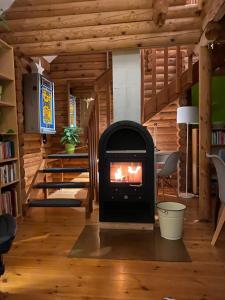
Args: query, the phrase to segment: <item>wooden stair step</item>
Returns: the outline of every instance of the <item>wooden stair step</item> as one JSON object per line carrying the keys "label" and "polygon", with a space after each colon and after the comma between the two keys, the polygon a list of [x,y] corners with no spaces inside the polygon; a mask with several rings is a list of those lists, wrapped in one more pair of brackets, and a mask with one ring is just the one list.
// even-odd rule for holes
{"label": "wooden stair step", "polygon": [[36,184],[32,187],[35,189],[49,189],[54,188],[52,189],[63,188],[86,188],[90,185],[89,184],[88,182],[41,182]]}
{"label": "wooden stair step", "polygon": [[89,172],[89,169],[84,167],[74,167],[69,168],[65,167],[66,168],[47,168],[40,170],[39,171],[39,172],[46,173],[78,173]]}
{"label": "wooden stair step", "polygon": [[77,153],[69,154],[63,153],[59,153],[57,154],[52,154],[48,155],[48,157],[49,159],[54,158],[69,159],[74,158],[72,159],[81,158],[88,158],[88,153]]}
{"label": "wooden stair step", "polygon": [[81,203],[82,201],[78,199],[74,199],[58,198],[51,198],[47,199],[30,199],[29,206],[30,207],[81,207]]}

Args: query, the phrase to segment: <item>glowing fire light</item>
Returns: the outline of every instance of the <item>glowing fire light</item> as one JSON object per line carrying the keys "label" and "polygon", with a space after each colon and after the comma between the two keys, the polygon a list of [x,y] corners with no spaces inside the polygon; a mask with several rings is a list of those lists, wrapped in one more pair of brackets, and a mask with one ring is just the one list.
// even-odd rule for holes
{"label": "glowing fire light", "polygon": [[130,166],[128,166],[128,172],[131,174],[137,174],[141,168],[141,166],[137,166],[134,171],[133,168]]}
{"label": "glowing fire light", "polygon": [[122,180],[123,178],[122,172],[122,168],[121,167],[117,169],[115,173],[115,179],[118,180]]}
{"label": "glowing fire light", "polygon": [[[126,176],[123,174],[122,167],[118,167],[120,168],[117,168],[114,174],[114,176],[115,180],[122,181]],[[137,166],[136,168],[131,167],[133,166],[128,166],[127,168],[127,172],[132,175],[134,175],[139,174],[137,173],[141,170],[141,166]],[[126,170],[124,170],[125,172],[126,174]]]}

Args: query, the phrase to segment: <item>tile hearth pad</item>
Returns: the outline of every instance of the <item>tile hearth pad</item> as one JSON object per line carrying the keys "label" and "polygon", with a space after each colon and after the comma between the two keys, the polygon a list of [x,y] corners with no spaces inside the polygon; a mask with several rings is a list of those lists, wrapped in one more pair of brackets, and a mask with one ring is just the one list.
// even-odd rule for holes
{"label": "tile hearth pad", "polygon": [[191,259],[182,240],[172,241],[161,238],[159,228],[157,227],[152,231],[144,230],[122,229],[100,229],[98,225],[86,225],[72,249],[69,255],[70,258],[85,258],[108,259],[131,260],[161,261],[178,262],[190,262]]}

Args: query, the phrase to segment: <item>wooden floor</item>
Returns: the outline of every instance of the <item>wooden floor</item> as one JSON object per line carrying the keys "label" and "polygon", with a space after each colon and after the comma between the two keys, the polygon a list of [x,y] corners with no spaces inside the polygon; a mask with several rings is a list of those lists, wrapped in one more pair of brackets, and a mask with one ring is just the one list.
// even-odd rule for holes
{"label": "wooden floor", "polygon": [[[34,208],[29,211],[29,215],[19,225],[17,236],[12,249],[5,258],[6,266],[6,273],[0,280],[1,299],[32,300],[59,300],[63,299],[102,300],[160,300],[169,296],[177,300],[225,300],[225,236],[224,231],[215,248],[211,248],[210,241],[213,230],[211,224],[199,223],[196,216],[197,200],[189,200],[188,205],[188,210],[186,215],[184,240],[193,261],[189,263],[170,263],[160,262],[103,260],[93,259],[69,259],[67,255],[86,223],[83,209],[42,209]],[[89,223],[97,223],[97,207]]]}

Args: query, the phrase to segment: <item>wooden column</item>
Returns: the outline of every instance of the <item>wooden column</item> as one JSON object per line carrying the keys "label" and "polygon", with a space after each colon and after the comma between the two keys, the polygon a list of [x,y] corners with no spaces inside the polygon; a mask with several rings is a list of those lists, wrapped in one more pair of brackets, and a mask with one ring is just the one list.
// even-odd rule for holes
{"label": "wooden column", "polygon": [[107,127],[109,127],[111,123],[111,85],[109,81],[106,86],[106,111],[107,117],[106,115],[107,119]]}
{"label": "wooden column", "polygon": [[212,73],[211,62],[211,57],[209,49],[205,46],[201,46],[199,53],[199,218],[202,220],[209,220],[211,215],[210,178],[210,171],[209,160],[206,156],[206,153],[210,153],[211,143],[211,77]]}

